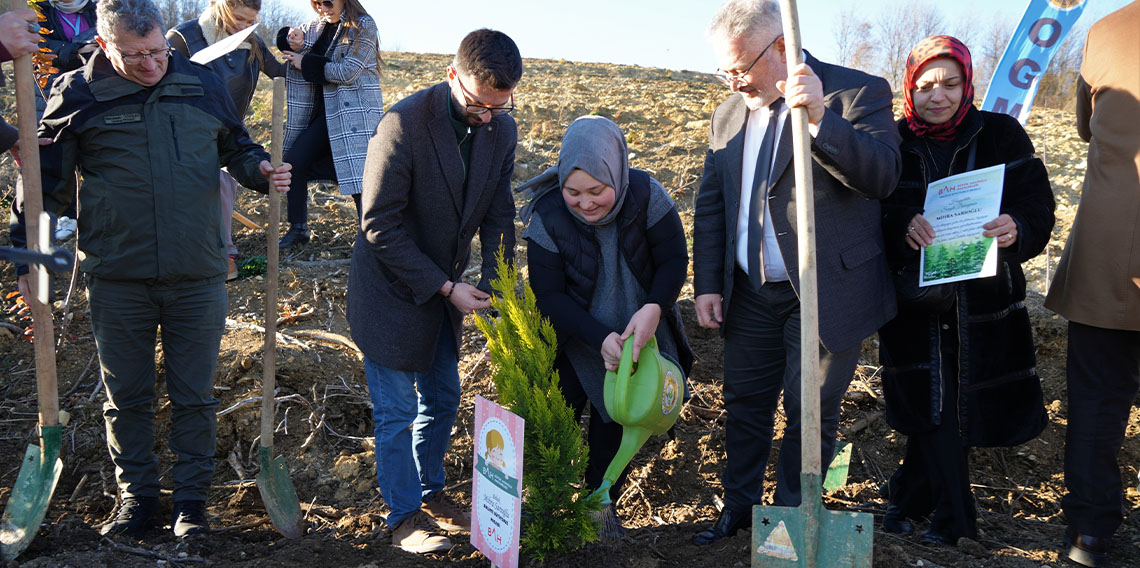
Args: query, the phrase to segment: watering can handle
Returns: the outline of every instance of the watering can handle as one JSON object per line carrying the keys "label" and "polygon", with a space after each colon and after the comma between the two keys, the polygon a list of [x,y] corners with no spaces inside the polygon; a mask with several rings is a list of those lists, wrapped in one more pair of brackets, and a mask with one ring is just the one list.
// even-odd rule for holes
{"label": "watering can handle", "polygon": [[633,370],[633,351],[634,339],[632,335],[624,341],[622,355],[616,377],[616,382],[614,390],[614,402],[616,408],[626,408],[626,404],[628,396],[629,383]]}

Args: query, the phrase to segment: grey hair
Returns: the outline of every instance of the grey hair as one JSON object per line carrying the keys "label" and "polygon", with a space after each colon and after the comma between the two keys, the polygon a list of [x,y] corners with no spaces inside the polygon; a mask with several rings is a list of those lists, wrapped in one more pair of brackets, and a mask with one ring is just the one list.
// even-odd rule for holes
{"label": "grey hair", "polygon": [[151,0],[101,0],[96,3],[97,27],[98,35],[106,41],[114,43],[119,32],[129,33],[141,37],[145,37],[155,29],[165,30],[160,12]]}
{"label": "grey hair", "polygon": [[726,41],[748,36],[758,35],[775,37],[782,33],[782,23],[780,6],[777,0],[726,0],[715,13],[706,33],[709,39],[714,42]]}

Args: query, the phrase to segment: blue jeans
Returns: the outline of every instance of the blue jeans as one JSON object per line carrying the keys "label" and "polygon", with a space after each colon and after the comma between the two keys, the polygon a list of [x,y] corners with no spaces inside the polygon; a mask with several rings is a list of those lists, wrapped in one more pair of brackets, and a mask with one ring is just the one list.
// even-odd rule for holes
{"label": "blue jeans", "polygon": [[444,324],[441,328],[431,369],[426,374],[387,368],[366,357],[365,362],[366,377],[372,402],[379,488],[390,510],[387,520],[389,527],[394,527],[419,510],[422,502],[429,499],[445,487],[444,457],[449,446],[451,430],[456,418],[460,397],[460,380],[458,372],[458,352],[450,325]]}

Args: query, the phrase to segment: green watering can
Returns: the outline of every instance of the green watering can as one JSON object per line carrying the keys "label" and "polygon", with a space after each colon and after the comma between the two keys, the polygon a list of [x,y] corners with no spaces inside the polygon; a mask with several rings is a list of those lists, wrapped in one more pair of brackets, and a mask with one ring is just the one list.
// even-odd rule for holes
{"label": "green watering can", "polygon": [[641,351],[637,363],[633,363],[633,341],[631,337],[624,342],[622,358],[617,372],[607,370],[604,386],[604,405],[613,420],[623,426],[623,435],[620,447],[605,473],[602,484],[592,495],[600,495],[603,506],[610,503],[609,490],[625,468],[650,436],[661,434],[670,429],[678,418],[682,406],[684,375],[675,363],[661,355],[655,338],[650,338]]}

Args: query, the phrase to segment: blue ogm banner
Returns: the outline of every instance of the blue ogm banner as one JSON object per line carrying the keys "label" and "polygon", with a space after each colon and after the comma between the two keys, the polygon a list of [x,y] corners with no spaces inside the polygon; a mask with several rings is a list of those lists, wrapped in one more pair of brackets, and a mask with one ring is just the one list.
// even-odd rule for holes
{"label": "blue ogm banner", "polygon": [[1014,116],[1024,125],[1027,119],[1042,75],[1063,40],[1071,30],[1084,10],[1087,0],[1030,0],[1020,22],[995,70],[981,108],[985,110]]}

